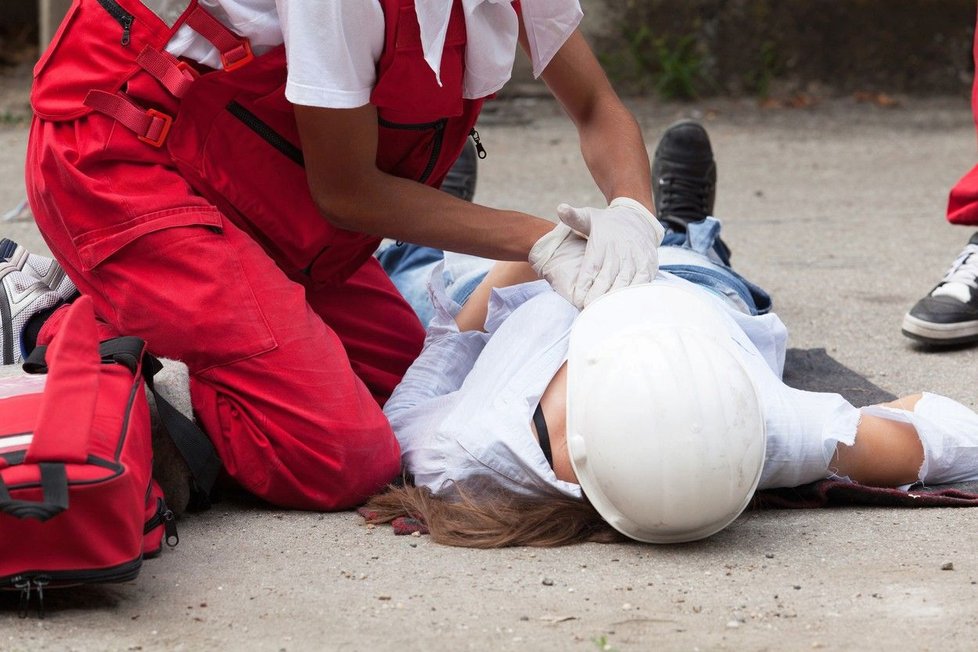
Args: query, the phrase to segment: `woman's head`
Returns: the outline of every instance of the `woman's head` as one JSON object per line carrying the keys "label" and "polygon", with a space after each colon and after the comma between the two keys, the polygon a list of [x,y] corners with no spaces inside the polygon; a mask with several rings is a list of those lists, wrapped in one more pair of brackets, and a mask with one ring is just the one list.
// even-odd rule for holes
{"label": "woman's head", "polygon": [[733,521],[746,506],[759,480],[764,458],[765,428],[758,396],[736,343],[717,328],[719,315],[708,301],[685,288],[649,285],[626,289],[601,298],[582,312],[572,331],[568,359],[567,418],[567,446],[578,482],[599,513],[617,530],[636,540],[660,543],[690,541],[712,535]]}
{"label": "woman's head", "polygon": [[513,493],[498,486],[456,485],[450,495],[434,495],[428,488],[406,485],[389,488],[387,492],[371,498],[366,505],[369,523],[386,523],[403,516],[419,519],[425,523],[433,540],[440,544],[479,548],[496,548],[514,546],[550,547],[585,542],[606,543],[625,540],[620,533],[611,528],[587,501],[560,495],[530,495]]}

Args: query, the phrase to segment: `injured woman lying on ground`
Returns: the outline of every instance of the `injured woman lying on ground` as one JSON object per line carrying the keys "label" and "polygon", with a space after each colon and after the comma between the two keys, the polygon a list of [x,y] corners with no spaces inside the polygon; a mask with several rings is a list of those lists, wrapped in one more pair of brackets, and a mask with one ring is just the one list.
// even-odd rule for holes
{"label": "injured woman lying on ground", "polygon": [[[684,233],[674,245],[660,247],[660,272],[651,284],[611,292],[579,312],[520,263],[497,263],[462,306],[452,298],[450,257],[434,269],[430,288],[434,311],[424,350],[384,408],[400,443],[406,482],[372,499],[363,512],[376,524],[407,516],[422,521],[436,542],[464,546],[560,545],[582,541],[686,542],[712,536],[738,519],[757,489],[793,487],[829,478],[876,487],[905,488],[978,479],[978,415],[956,401],[930,393],[915,394],[885,404],[856,408],[839,394],[802,391],[781,382],[788,333],[781,319],[754,300],[768,297],[702,249],[697,253]],[[720,224],[709,218],[689,230],[710,229],[715,243]]]}

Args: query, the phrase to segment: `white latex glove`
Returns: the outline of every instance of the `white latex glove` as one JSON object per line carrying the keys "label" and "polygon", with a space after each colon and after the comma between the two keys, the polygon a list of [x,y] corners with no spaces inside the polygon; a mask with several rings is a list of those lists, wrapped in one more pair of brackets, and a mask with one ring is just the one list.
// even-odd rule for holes
{"label": "white latex glove", "polygon": [[557,212],[561,221],[588,239],[585,256],[573,290],[572,303],[583,308],[608,291],[636,284],[651,282],[658,270],[658,258],[657,249],[664,235],[664,229],[652,213],[636,200],[624,197],[614,198],[607,208],[575,208],[565,204],[558,205]]}
{"label": "white latex glove", "polygon": [[569,302],[573,302],[574,287],[579,275],[587,244],[587,240],[576,233],[568,226],[558,222],[553,229],[538,240],[530,250],[528,259],[535,272],[550,283],[554,290]]}

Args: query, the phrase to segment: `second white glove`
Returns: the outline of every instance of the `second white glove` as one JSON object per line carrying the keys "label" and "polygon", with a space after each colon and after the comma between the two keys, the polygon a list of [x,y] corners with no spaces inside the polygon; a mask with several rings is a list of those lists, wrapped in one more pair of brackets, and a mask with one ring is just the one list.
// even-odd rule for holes
{"label": "second white glove", "polygon": [[579,275],[587,244],[586,240],[563,223],[557,223],[553,229],[538,240],[529,253],[529,261],[535,272],[550,283],[554,290],[569,302],[573,302],[574,287]]}
{"label": "second white glove", "polygon": [[585,254],[578,277],[575,282],[571,302],[582,308],[608,291],[636,284],[651,282],[658,270],[658,258],[657,249],[664,235],[664,229],[652,213],[635,199],[620,197],[613,200],[607,208],[575,208],[563,203],[557,207],[559,220],[588,239]]}

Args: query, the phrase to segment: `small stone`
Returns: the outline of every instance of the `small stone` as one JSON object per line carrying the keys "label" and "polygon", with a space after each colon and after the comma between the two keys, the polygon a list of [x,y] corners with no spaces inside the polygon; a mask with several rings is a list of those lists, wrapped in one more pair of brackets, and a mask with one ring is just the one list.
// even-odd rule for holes
{"label": "small stone", "polygon": [[954,567],[953,562],[947,562],[943,564],[942,563],[941,570],[944,571],[953,571]]}
{"label": "small stone", "polygon": [[387,595],[381,595],[377,597],[378,600],[383,601],[389,601],[392,599],[391,596]]}
{"label": "small stone", "polygon": [[772,553],[766,553],[765,556],[765,558],[769,559],[773,559],[775,555]]}
{"label": "small stone", "polygon": [[624,603],[622,606],[622,609],[625,610],[630,610],[633,608],[632,604],[628,603]]}
{"label": "small stone", "polygon": [[545,586],[553,586],[554,584],[554,580],[549,578],[543,578],[541,583]]}
{"label": "small stone", "polygon": [[739,621],[735,620],[731,620],[727,622],[726,627],[730,629],[734,629],[739,628],[741,624]]}
{"label": "small stone", "polygon": [[422,534],[418,531],[413,531],[411,534],[412,537],[420,537],[421,535]]}

